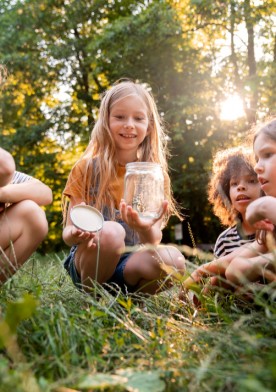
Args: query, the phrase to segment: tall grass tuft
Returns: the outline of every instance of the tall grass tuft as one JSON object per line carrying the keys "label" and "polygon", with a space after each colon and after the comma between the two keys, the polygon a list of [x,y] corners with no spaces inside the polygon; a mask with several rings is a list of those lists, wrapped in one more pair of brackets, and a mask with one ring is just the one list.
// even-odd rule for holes
{"label": "tall grass tuft", "polygon": [[[64,254],[43,256],[34,255],[24,267],[0,289],[0,335],[2,339],[2,348],[0,354],[0,391],[27,392],[106,391],[170,392],[189,391],[193,392],[204,391],[254,391],[263,392],[274,391],[276,383],[276,340],[275,283],[254,291],[250,300],[227,293],[216,292],[200,297],[201,305],[196,308],[189,294],[179,299],[181,283],[177,281],[172,289],[153,296],[110,294],[100,286],[94,286],[97,295],[88,295],[75,289],[62,265]],[[20,318],[14,333],[18,356],[12,357],[3,329],[7,322],[7,312],[15,303],[27,307],[29,297],[34,299],[36,305],[29,315]]]}

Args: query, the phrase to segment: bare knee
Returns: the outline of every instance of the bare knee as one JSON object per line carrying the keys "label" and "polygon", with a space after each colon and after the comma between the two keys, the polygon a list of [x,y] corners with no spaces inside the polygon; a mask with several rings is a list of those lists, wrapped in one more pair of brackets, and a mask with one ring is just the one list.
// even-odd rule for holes
{"label": "bare knee", "polygon": [[100,237],[101,247],[105,246],[111,249],[119,249],[123,247],[124,247],[124,241],[126,233],[125,232],[124,228],[119,223],[111,221],[107,221],[109,222],[105,222],[102,230],[100,234]]}
{"label": "bare knee", "polygon": [[18,213],[21,217],[24,228],[29,229],[32,234],[33,238],[41,242],[46,236],[48,232],[48,224],[45,213],[36,203],[30,200],[26,200],[18,203]]}
{"label": "bare knee", "polygon": [[160,256],[161,260],[159,261],[163,261],[166,263],[165,264],[173,266],[175,268],[180,271],[185,271],[185,258],[182,254],[176,247],[170,246],[166,246],[157,250],[157,252]]}

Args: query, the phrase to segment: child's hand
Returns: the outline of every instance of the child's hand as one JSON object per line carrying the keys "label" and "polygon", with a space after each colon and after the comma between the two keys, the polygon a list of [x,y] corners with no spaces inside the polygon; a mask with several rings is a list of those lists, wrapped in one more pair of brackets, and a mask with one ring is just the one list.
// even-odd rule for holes
{"label": "child's hand", "polygon": [[271,212],[269,206],[273,211],[275,208],[275,198],[269,196],[265,196],[255,200],[249,204],[246,210],[246,218],[251,225],[255,228],[259,230],[273,231],[274,227],[273,223],[266,217],[271,217]]}
{"label": "child's hand", "polygon": [[253,224],[253,227],[258,230],[262,230],[271,231],[271,233],[274,229],[274,226],[272,222],[269,221],[269,219],[266,219],[258,221],[257,222]]}
{"label": "child's hand", "polygon": [[122,219],[125,222],[134,230],[138,232],[141,231],[148,231],[154,224],[162,219],[167,210],[168,206],[168,202],[164,200],[162,207],[162,211],[159,217],[158,218],[148,219],[144,219],[139,216],[138,212],[134,210],[131,206],[126,205],[126,203],[122,198],[120,205],[120,211]]}
{"label": "child's hand", "polygon": [[82,243],[87,242],[88,249],[89,248],[95,248],[96,246],[96,241],[94,241],[94,240],[96,233],[93,233],[81,230],[82,229],[79,229],[73,225],[71,227],[71,231],[70,235],[72,240],[74,244],[78,245]]}
{"label": "child's hand", "polygon": [[218,282],[218,276],[225,277],[225,272],[230,264],[231,260],[227,258],[223,258],[216,259],[197,268],[183,283],[184,288],[190,289],[197,284],[201,284],[203,278],[211,277],[209,284],[213,286],[217,286]]}

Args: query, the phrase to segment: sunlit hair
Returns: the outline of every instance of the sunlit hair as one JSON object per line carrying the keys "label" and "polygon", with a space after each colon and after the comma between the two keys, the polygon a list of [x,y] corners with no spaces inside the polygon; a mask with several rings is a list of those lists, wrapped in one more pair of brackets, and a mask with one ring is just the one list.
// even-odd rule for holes
{"label": "sunlit hair", "polygon": [[231,179],[239,177],[239,173],[243,170],[247,170],[249,174],[254,175],[257,180],[257,176],[254,170],[254,159],[252,149],[245,146],[240,146],[223,150],[217,151],[213,159],[212,174],[208,186],[208,200],[213,206],[214,213],[220,220],[223,225],[230,226],[237,222],[238,219],[242,220],[241,214],[233,208],[230,197],[230,183]]}
{"label": "sunlit hair", "polygon": [[[254,144],[259,135],[264,135],[274,142],[276,142],[276,116],[274,116],[266,121],[261,123],[254,126],[252,130],[253,132],[253,150],[254,148]],[[267,232],[264,230],[259,230],[261,231],[257,231],[256,236],[257,241],[261,244],[265,244],[266,242],[266,236]],[[273,233],[275,240],[276,238],[276,229],[274,229]]]}
{"label": "sunlit hair", "polygon": [[263,134],[267,136],[270,139],[274,141],[276,141],[276,117],[272,117],[274,118],[270,119],[263,123],[261,123],[257,125],[253,128],[253,149],[255,141],[259,135]]}
{"label": "sunlit hair", "polygon": [[109,126],[109,117],[112,106],[122,99],[131,96],[136,96],[140,97],[147,107],[147,112],[149,123],[149,132],[139,147],[137,159],[139,161],[155,162],[161,165],[167,184],[165,187],[165,196],[169,203],[167,218],[172,214],[180,216],[175,202],[172,195],[167,162],[168,153],[165,132],[153,97],[146,85],[134,82],[130,80],[123,80],[117,82],[103,94],[99,110],[99,115],[91,134],[90,142],[80,160],[86,160],[86,169],[81,193],[84,201],[88,204],[92,201],[94,206],[101,211],[104,206],[108,206],[114,220],[115,215],[114,210],[115,205],[110,190],[110,183],[116,176],[116,167],[119,163],[116,158],[116,147]]}

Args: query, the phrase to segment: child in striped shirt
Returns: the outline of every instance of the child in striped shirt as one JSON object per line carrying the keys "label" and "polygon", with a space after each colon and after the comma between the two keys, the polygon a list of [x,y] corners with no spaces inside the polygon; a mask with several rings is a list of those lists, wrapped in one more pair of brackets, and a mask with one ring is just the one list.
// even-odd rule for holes
{"label": "child in striped shirt", "polygon": [[209,183],[208,192],[208,200],[213,206],[213,210],[215,214],[220,220],[223,225],[228,226],[217,238],[214,249],[214,253],[217,258],[228,254],[245,243],[254,241],[256,229],[247,221],[245,214],[247,206],[253,201],[261,196],[261,188],[254,170],[254,160],[252,150],[244,146],[240,146],[219,151],[216,154],[213,161],[212,176]]}

